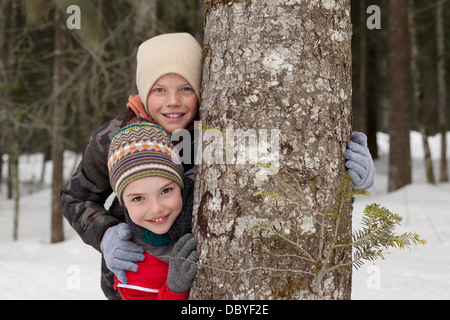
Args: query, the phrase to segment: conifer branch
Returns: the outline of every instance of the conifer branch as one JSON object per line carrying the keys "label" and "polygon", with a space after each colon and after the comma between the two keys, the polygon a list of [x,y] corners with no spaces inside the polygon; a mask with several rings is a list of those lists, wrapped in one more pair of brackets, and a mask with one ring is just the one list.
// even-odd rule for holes
{"label": "conifer branch", "polygon": [[[308,261],[315,267],[320,278],[326,273],[337,269],[342,271],[344,267],[352,266],[357,269],[363,265],[365,260],[374,261],[380,258],[384,259],[385,250],[393,247],[402,249],[413,245],[426,244],[426,240],[422,239],[417,233],[407,232],[399,235],[395,235],[395,229],[402,221],[402,217],[377,204],[371,204],[366,207],[361,221],[362,229],[353,231],[350,243],[338,243],[339,228],[342,227],[342,214],[349,200],[358,195],[367,195],[367,190],[353,190],[351,179],[348,174],[344,174],[339,188],[336,209],[329,208],[320,212],[311,207],[302,193],[298,182],[292,174],[287,173],[292,183],[288,183],[283,176],[277,175],[276,180],[280,187],[285,190],[286,195],[269,192],[258,192],[253,196],[264,196],[293,205],[303,204],[317,217],[321,217],[318,221],[320,229],[320,234],[318,255],[315,259],[303,247],[300,243],[295,242],[291,236],[280,229],[262,222],[256,225],[251,229],[278,241],[285,241],[297,249],[301,254],[293,254],[288,256]],[[353,252],[352,260],[334,265],[332,261],[332,256],[336,249],[345,249]],[[331,241],[326,243],[325,239],[327,234],[330,221],[332,222]]]}

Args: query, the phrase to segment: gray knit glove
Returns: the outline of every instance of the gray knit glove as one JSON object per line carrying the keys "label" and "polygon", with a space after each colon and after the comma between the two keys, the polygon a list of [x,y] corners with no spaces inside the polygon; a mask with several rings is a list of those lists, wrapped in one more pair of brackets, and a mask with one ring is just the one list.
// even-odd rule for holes
{"label": "gray knit glove", "polygon": [[363,190],[368,189],[373,186],[375,175],[375,168],[373,160],[367,145],[367,137],[364,133],[358,132],[354,132],[351,137],[351,141],[347,144],[347,148],[344,154],[345,159],[347,160],[345,165],[348,169],[347,171],[353,182],[353,188]]}
{"label": "gray knit glove", "polygon": [[197,239],[192,236],[192,234],[186,234],[178,240],[173,249],[172,256],[169,262],[169,269],[167,279],[167,286],[172,292],[179,293],[187,292],[190,288],[192,282],[196,275],[198,269],[198,265],[189,261],[196,262],[198,259],[198,252],[196,251]]}
{"label": "gray knit glove", "polygon": [[133,262],[142,261],[145,259],[144,252],[145,250],[137,244],[131,241],[132,233],[130,228],[127,223],[121,223],[111,227],[106,230],[100,244],[100,247],[103,253],[106,265],[117,277],[122,283],[127,283],[126,270],[137,272],[138,266]]}

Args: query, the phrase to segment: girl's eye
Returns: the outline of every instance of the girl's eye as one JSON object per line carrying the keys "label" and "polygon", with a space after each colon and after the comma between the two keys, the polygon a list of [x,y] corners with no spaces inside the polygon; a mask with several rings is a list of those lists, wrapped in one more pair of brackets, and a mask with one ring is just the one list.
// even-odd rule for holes
{"label": "girl's eye", "polygon": [[182,88],[183,93],[184,92],[188,92],[192,90],[192,88],[188,87],[184,87],[186,88]]}
{"label": "girl's eye", "polygon": [[143,200],[143,197],[139,196],[135,197],[131,200],[134,202],[139,202]]}
{"label": "girl's eye", "polygon": [[166,194],[171,192],[173,189],[171,188],[167,188],[163,190],[162,189],[162,194]]}
{"label": "girl's eye", "polygon": [[164,91],[164,89],[160,88],[155,88],[154,91],[160,93]]}

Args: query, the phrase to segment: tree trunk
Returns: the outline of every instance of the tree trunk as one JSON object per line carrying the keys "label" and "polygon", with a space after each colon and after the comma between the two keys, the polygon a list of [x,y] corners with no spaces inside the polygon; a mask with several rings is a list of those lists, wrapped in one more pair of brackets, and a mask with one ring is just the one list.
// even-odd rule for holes
{"label": "tree trunk", "polygon": [[446,155],[446,143],[447,121],[447,104],[446,81],[446,65],[445,38],[444,1],[438,0],[436,8],[436,22],[437,44],[437,53],[438,57],[437,61],[438,85],[438,103],[439,125],[439,130],[441,133],[441,163],[440,182],[447,182],[448,180],[447,162]]}
{"label": "tree trunk", "polygon": [[8,200],[13,199],[13,193],[14,195],[13,188],[14,190],[13,179],[13,173],[14,175],[13,168],[13,158],[12,153],[11,151],[8,155],[8,169],[7,188],[7,198]]}
{"label": "tree trunk", "polygon": [[380,87],[380,66],[378,54],[378,48],[379,44],[377,40],[372,39],[368,44],[368,63],[367,72],[370,76],[367,80],[367,102],[368,108],[367,115],[368,113],[367,122],[367,131],[368,147],[373,159],[378,159],[378,146],[377,142],[378,122],[379,115],[382,111],[381,96],[383,91]]}
{"label": "tree trunk", "polygon": [[360,121],[360,130],[363,132],[367,132],[368,126],[368,102],[367,104],[368,96],[367,98],[368,92],[367,88],[368,86],[368,82],[367,65],[368,67],[367,58],[368,54],[367,49],[367,32],[366,19],[367,15],[366,10],[367,8],[365,0],[360,0],[359,2],[360,8],[359,12],[360,22],[360,29],[359,56],[359,74],[360,72],[359,81],[359,105],[356,107],[360,109],[360,112],[362,121]]}
{"label": "tree trunk", "polygon": [[19,170],[19,156],[16,151],[15,153],[10,155],[12,159],[10,159],[11,163],[12,175],[12,181],[14,200],[14,209],[13,230],[13,240],[16,241],[18,240],[19,224],[20,202],[20,193]]}
{"label": "tree trunk", "polygon": [[[351,33],[350,0],[312,2],[299,0],[262,0],[258,1],[209,1],[205,3],[206,20],[204,44],[204,61],[201,108],[202,132],[196,170],[196,187],[194,207],[194,232],[199,239],[200,263],[199,273],[191,290],[191,299],[349,299],[351,294],[351,267],[345,265],[350,259],[351,250],[338,249],[335,245],[351,239],[351,205],[341,194],[345,173],[343,153],[351,132]],[[244,162],[239,157],[248,150],[249,155]],[[233,135],[237,136],[236,144]]]}
{"label": "tree trunk", "polygon": [[64,100],[63,86],[64,74],[64,64],[63,59],[65,48],[64,30],[66,27],[65,17],[62,11],[55,5],[55,16],[54,20],[55,30],[55,52],[53,75],[53,91],[52,95],[54,100],[52,138],[52,159],[53,163],[52,186],[52,208],[51,231],[51,243],[59,242],[64,240],[63,226],[62,209],[60,201],[60,192],[63,182],[63,162],[64,140],[64,126],[66,115],[66,106]]}
{"label": "tree trunk", "polygon": [[408,18],[410,41],[410,63],[414,95],[414,100],[417,112],[419,129],[421,133],[424,149],[424,158],[426,170],[427,181],[431,184],[435,184],[435,181],[431,153],[428,141],[428,133],[426,111],[421,80],[422,78],[419,63],[419,51],[415,21],[415,15],[414,0],[409,0],[409,7]]}
{"label": "tree trunk", "polygon": [[[0,147],[0,193],[2,193],[3,177],[3,149],[1,145]],[[1,140],[1,136],[0,138]]]}
{"label": "tree trunk", "polygon": [[389,168],[389,191],[393,191],[411,183],[410,127],[408,95],[409,81],[409,73],[408,64],[409,60],[408,25],[408,19],[407,15],[408,5],[408,0],[398,0],[394,1],[389,1],[389,52],[390,66],[389,70],[390,84],[390,105],[389,128],[390,139]]}

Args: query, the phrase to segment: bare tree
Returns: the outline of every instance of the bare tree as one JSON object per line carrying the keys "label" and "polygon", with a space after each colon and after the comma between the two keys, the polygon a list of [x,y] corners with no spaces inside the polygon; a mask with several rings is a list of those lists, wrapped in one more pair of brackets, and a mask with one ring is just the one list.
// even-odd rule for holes
{"label": "bare tree", "polygon": [[388,190],[393,191],[411,183],[412,179],[411,174],[410,136],[409,97],[408,91],[409,85],[409,59],[408,10],[408,0],[388,1],[389,21],[389,61],[390,65],[389,69],[390,103],[389,129],[390,141],[389,166],[389,183]]}
{"label": "bare tree", "polygon": [[419,65],[419,47],[417,37],[417,32],[415,23],[415,15],[414,0],[409,0],[408,19],[410,42],[410,65],[414,95],[414,100],[417,112],[419,129],[421,133],[424,149],[424,158],[426,170],[427,181],[432,184],[435,184],[435,181],[431,153],[428,141],[428,130],[427,125],[426,110],[423,93],[422,82],[422,77]]}
{"label": "bare tree", "polygon": [[[194,217],[195,233],[199,240],[201,268],[191,291],[192,299],[299,299],[304,298],[349,299],[351,291],[351,267],[347,264],[352,253],[337,244],[351,239],[351,210],[349,200],[342,197],[340,192],[346,185],[343,153],[351,131],[351,25],[349,0],[323,1],[262,0],[258,1],[205,1],[206,16],[201,114],[203,133],[201,155],[204,159],[196,168],[196,184]],[[250,149],[247,164],[239,164],[238,158]],[[266,148],[271,149],[273,157],[263,157]],[[244,150],[235,148],[246,144],[248,138],[250,145]],[[230,133],[238,132],[236,141]]]}
{"label": "bare tree", "polygon": [[447,150],[446,145],[447,121],[447,100],[446,69],[445,34],[445,30],[444,23],[445,25],[444,12],[444,1],[440,0],[437,0],[436,7],[436,23],[437,45],[437,53],[438,57],[437,61],[438,93],[438,102],[439,124],[439,130],[441,134],[441,163],[440,182],[448,182],[448,175],[446,154]]}
{"label": "bare tree", "polygon": [[8,155],[8,198],[14,200],[13,223],[13,240],[18,240],[19,228],[20,199],[19,168],[18,164],[21,151],[22,151],[24,138],[21,133],[21,128],[16,124],[22,116],[20,103],[23,86],[20,74],[22,71],[21,65],[22,53],[17,49],[21,36],[21,24],[22,8],[21,3],[13,1],[5,1],[1,8],[5,10],[2,24],[0,48],[3,57],[5,58],[0,65],[1,79],[7,84],[2,93],[4,99],[2,104],[5,108],[3,115],[4,124],[8,123],[1,132],[2,139],[5,143],[3,146]]}
{"label": "bare tree", "polygon": [[53,164],[52,187],[52,198],[51,243],[59,242],[64,240],[63,224],[62,207],[60,201],[60,192],[63,181],[63,157],[64,145],[63,141],[66,112],[66,102],[64,96],[63,85],[65,76],[64,69],[65,34],[66,22],[64,14],[60,8],[55,5],[55,11],[54,24],[55,28],[54,47],[53,82],[53,124],[51,137],[52,139],[52,158]]}
{"label": "bare tree", "polygon": [[[133,37],[134,35],[133,44],[133,50],[131,56],[136,57],[137,49],[142,42],[156,35],[158,30],[157,25],[158,20],[157,17],[157,0],[130,0],[134,8],[135,12],[135,18],[136,22],[133,28]],[[135,93],[136,87],[136,81],[135,77],[132,77],[132,81],[130,84],[130,94]],[[132,70],[135,75],[136,65],[136,59],[130,59],[131,69]]]}

